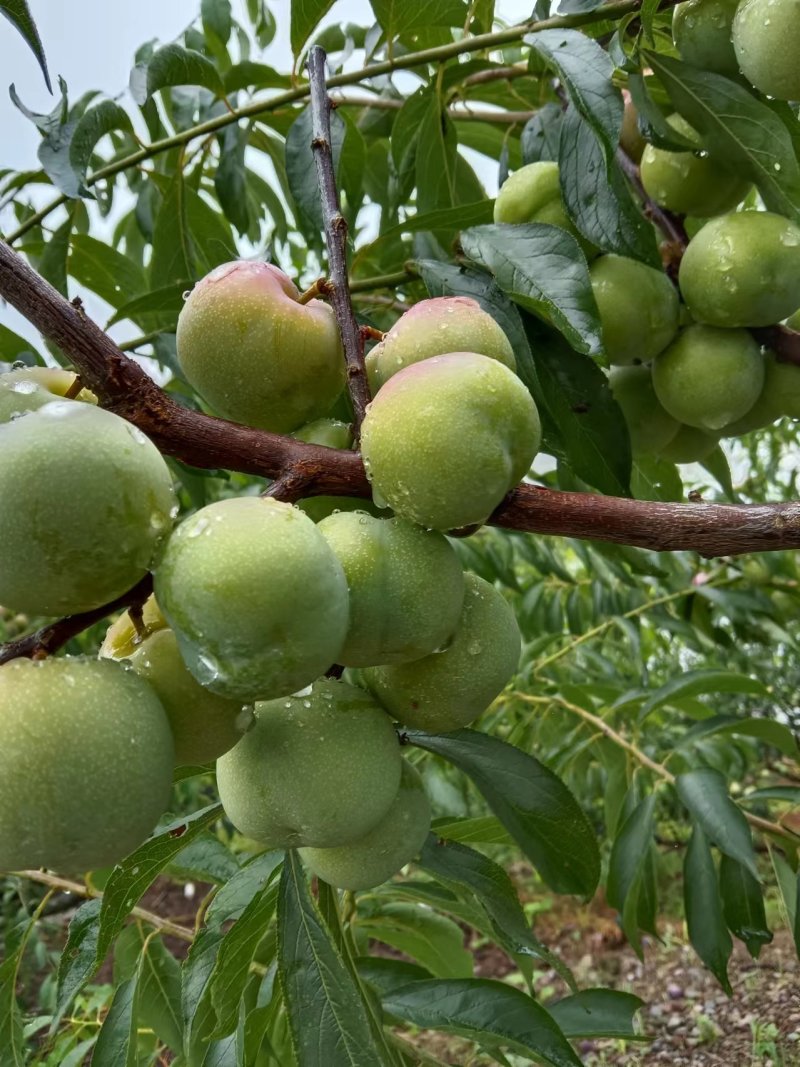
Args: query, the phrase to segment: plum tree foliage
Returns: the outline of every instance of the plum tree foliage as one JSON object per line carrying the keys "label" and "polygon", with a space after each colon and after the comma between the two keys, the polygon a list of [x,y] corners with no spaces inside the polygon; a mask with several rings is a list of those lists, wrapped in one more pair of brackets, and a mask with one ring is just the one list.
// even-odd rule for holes
{"label": "plum tree foliage", "polygon": [[[175,41],[141,46],[124,96],[62,94],[49,115],[12,100],[42,136],[37,159],[25,171],[0,170],[0,293],[42,336],[0,325],[0,852],[4,897],[22,912],[2,933],[0,1062],[126,1064],[173,1060],[189,1067],[402,1067],[427,1061],[414,1042],[433,1023],[498,1056],[577,1066],[577,1038],[636,1038],[639,997],[614,990],[586,990],[532,930],[509,874],[528,860],[536,887],[588,901],[600,888],[638,954],[659,931],[658,898],[680,851],[689,940],[726,991],[732,933],[755,957],[772,936],[763,897],[779,893],[796,927],[797,835],[780,817],[797,790],[798,592],[799,507],[792,464],[800,415],[800,0],[538,1],[528,22],[509,27],[493,3],[370,2],[370,25],[337,22],[325,0],[202,0],[198,17]],[[40,1021],[14,993],[48,910],[48,890],[81,896]],[[160,873],[214,885],[191,929],[137,904]],[[460,923],[494,940],[519,972],[517,986],[474,978]],[[22,0],[0,3],[46,76],[51,26]],[[115,976],[87,1039],[75,1003],[114,945]],[[274,67],[263,53],[280,25],[291,47]],[[536,984],[532,961],[564,983],[557,994]],[[192,943],[180,964],[163,934]]]}

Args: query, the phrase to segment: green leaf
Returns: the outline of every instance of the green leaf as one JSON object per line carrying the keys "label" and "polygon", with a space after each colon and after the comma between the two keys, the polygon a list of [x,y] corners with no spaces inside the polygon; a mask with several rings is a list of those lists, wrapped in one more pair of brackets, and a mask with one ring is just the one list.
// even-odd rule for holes
{"label": "green leaf", "polygon": [[456,188],[457,140],[455,130],[438,95],[433,94],[424,113],[417,132],[415,178],[418,211],[423,214],[450,208],[458,203]]}
{"label": "green leaf", "polygon": [[353,976],[334,945],[327,927],[311,897],[303,868],[294,851],[287,853],[280,882],[278,904],[278,952],[281,983],[299,1067],[376,1067],[382,1059],[373,1041],[365,1006]]}
{"label": "green leaf", "polygon": [[676,466],[671,463],[651,457],[638,456],[633,460],[631,478],[631,490],[634,498],[640,500],[681,501],[684,495],[683,484]]}
{"label": "green leaf", "polygon": [[120,321],[128,319],[141,325],[165,326],[175,326],[184,302],[183,293],[191,288],[192,282],[187,279],[182,279],[165,287],[154,289],[130,300],[118,308],[106,325],[108,327]]}
{"label": "green leaf", "polygon": [[33,925],[32,921],[27,931],[13,948],[9,945],[5,946],[5,957],[0,966],[0,1066],[5,1067],[25,1067],[27,1060],[21,1012],[16,997],[16,990],[19,968],[29,932]]}
{"label": "green leaf", "polygon": [[701,721],[688,730],[680,740],[677,747],[682,748],[689,746],[699,739],[718,734],[729,734],[754,737],[777,749],[792,759],[798,757],[798,746],[793,732],[789,727],[773,719],[763,718],[741,718],[729,715],[717,715]]}
{"label": "green leaf", "polygon": [[181,998],[181,986],[180,965],[159,937],[148,937],[145,941],[140,959],[137,989],[138,1015],[141,1023],[154,1031],[161,1041],[176,1053],[180,1052],[182,1043]]}
{"label": "green leaf", "polygon": [[774,849],[770,849],[770,858],[773,866],[780,895],[780,899],[788,926],[793,935],[796,952],[800,956],[800,900],[800,877],[790,866],[784,857]]}
{"label": "green leaf", "polygon": [[743,865],[723,854],[720,862],[719,879],[724,915],[727,926],[735,936],[744,942],[753,958],[758,958],[762,945],[772,942],[773,936],[767,925],[764,903],[761,886]]}
{"label": "green leaf", "polygon": [[81,286],[94,292],[113,307],[118,308],[130,301],[131,297],[144,291],[147,285],[144,271],[139,265],[104,242],[85,234],[75,234],[72,241],[68,267],[70,275],[76,279]]}
{"label": "green leaf", "polygon": [[67,283],[67,262],[73,223],[73,217],[71,212],[65,222],[55,230],[50,240],[46,243],[44,251],[38,263],[38,272],[63,296],[68,296]]}
{"label": "green leaf", "polygon": [[224,88],[219,72],[213,63],[199,52],[185,48],[173,42],[157,50],[148,63],[140,63],[133,68],[130,78],[130,90],[135,102],[142,107],[155,92],[173,86],[202,86],[208,89],[216,96],[224,97]]}
{"label": "green leaf", "polygon": [[790,786],[776,786],[753,790],[740,797],[739,803],[758,803],[772,800],[789,802],[800,807],[800,786]]}
{"label": "green leaf", "polygon": [[290,38],[293,56],[297,59],[310,35],[321,20],[332,7],[334,0],[291,0],[290,29]]}
{"label": "green leaf", "polygon": [[[315,162],[312,150],[312,118],[310,108],[305,108],[291,126],[287,134],[285,152],[286,170],[293,198],[298,209],[298,218],[310,240],[319,243],[324,224]],[[331,116],[331,144],[334,167],[338,175],[339,166],[347,127],[341,116],[334,111]]]}
{"label": "green leaf", "polygon": [[534,114],[524,127],[521,136],[522,162],[526,164],[542,161],[557,161],[559,157],[560,132],[564,113],[559,105],[552,103],[547,103]]}
{"label": "green leaf", "polygon": [[642,719],[658,708],[668,704],[673,704],[685,699],[709,693],[727,693],[750,694],[760,696],[768,696],[766,686],[758,679],[738,672],[712,668],[690,671],[678,675],[655,691],[642,705],[640,717]]}
{"label": "green leaf", "polygon": [[383,30],[387,41],[392,41],[399,36],[435,26],[464,26],[467,14],[467,6],[464,0],[370,0],[370,5],[378,22]]}
{"label": "green leaf", "polygon": [[358,921],[358,928],[368,934],[370,938],[383,942],[411,957],[428,970],[434,976],[443,978],[471,976],[473,967],[472,956],[463,944],[463,932],[455,922],[423,905],[412,903],[393,903],[383,906],[376,916]]}
{"label": "green leaf", "polygon": [[681,801],[708,837],[722,852],[743,864],[756,880],[760,881],[755,859],[749,826],[743,814],[729,796],[725,779],[719,771],[707,767],[676,776],[675,788]]}
{"label": "green leaf", "polygon": [[359,976],[373,988],[382,997],[414,981],[433,979],[433,975],[423,967],[417,964],[398,959],[374,956],[362,956],[354,959]]}
{"label": "green leaf", "polygon": [[182,170],[177,170],[164,196],[155,220],[152,255],[150,263],[150,279],[152,287],[159,289],[186,278],[194,279],[196,268],[195,248],[189,230],[186,201],[187,193]]}
{"label": "green leaf", "polygon": [[222,46],[227,45],[232,29],[232,17],[230,0],[201,0],[201,15],[204,31],[208,37],[209,32],[213,34]]}
{"label": "green leaf", "polygon": [[523,224],[496,224],[471,228],[461,234],[461,243],[465,253],[473,262],[486,267],[494,276],[498,284],[514,301],[556,327],[572,347],[583,353],[600,354],[603,349],[601,328],[585,259],[575,239],[562,228],[539,223]]}
{"label": "green leaf", "polygon": [[216,1024],[216,1016],[211,1002],[210,989],[210,979],[215,967],[217,957],[224,935],[221,929],[205,927],[201,929],[191,945],[182,967],[181,980],[181,1008],[183,1020],[183,1051],[190,1064],[202,1063],[212,1033]]}
{"label": "green leaf", "polygon": [[684,866],[684,899],[687,927],[690,940],[698,955],[712,972],[730,996],[732,992],[727,973],[727,965],[732,949],[732,942],[724,921],[716,871],[710,849],[702,829],[696,824],[686,852]]}
{"label": "green leaf", "polygon": [[704,146],[716,159],[755,182],[768,210],[796,218],[800,215],[800,169],[790,134],[780,117],[742,85],[716,74],[701,70],[675,59],[646,50],[643,55],[666,89],[674,106],[700,135]]}
{"label": "green leaf", "polygon": [[437,836],[446,840],[464,843],[473,843],[495,845],[513,845],[513,840],[496,817],[492,816],[479,816],[472,818],[445,817],[433,820],[432,830]]}
{"label": "green leaf", "polygon": [[633,1026],[633,1019],[644,1003],[639,997],[627,992],[602,988],[584,990],[554,1003],[548,1003],[547,1009],[567,1037],[573,1040],[577,1038],[592,1038],[632,1040],[648,1040],[648,1038],[635,1030]]}
{"label": "green leaf", "polygon": [[100,919],[101,899],[93,899],[87,901],[78,908],[70,922],[67,940],[59,960],[57,976],[54,1028],[68,1006],[85,983],[97,968],[97,947]]}
{"label": "green leaf", "polygon": [[110,1007],[99,1033],[92,1055],[92,1067],[138,1067],[137,1006],[137,975],[133,978],[129,979],[120,984],[115,991]]}
{"label": "green leaf", "polygon": [[33,365],[44,365],[44,360],[40,354],[27,339],[15,333],[0,323],[0,361],[11,363],[24,359],[26,363]]}
{"label": "green leaf", "polygon": [[49,172],[58,186],[65,195],[75,198],[85,192],[84,181],[94,149],[102,137],[116,130],[123,130],[133,135],[133,126],[130,118],[123,108],[111,100],[105,100],[86,111],[78,121],[70,140],[66,148],[63,172],[60,181],[56,175]]}
{"label": "green leaf", "polygon": [[484,733],[462,729],[451,733],[434,735],[412,730],[403,732],[410,743],[441,756],[468,775],[486,799],[490,807],[537,869],[546,883],[557,892],[591,895],[599,880],[600,866],[596,834],[572,794],[558,777],[537,760],[518,749]]}
{"label": "green leaf", "polygon": [[639,934],[639,902],[646,862],[650,852],[654,829],[655,794],[650,794],[639,803],[624,822],[614,841],[610,858],[607,886],[607,896],[609,903],[621,913],[623,930],[634,949],[641,958],[642,952]]}
{"label": "green leaf", "polygon": [[247,194],[247,174],[245,164],[245,151],[248,141],[248,131],[235,125],[225,127],[220,136],[220,160],[214,178],[214,185],[218,200],[226,217],[236,227],[240,234],[246,234],[251,221]]}
{"label": "green leaf", "polygon": [[32,17],[26,0],[0,0],[0,11],[18,30],[36,58],[42,72],[48,91],[53,92],[43,46],[35,23]]}
{"label": "green leaf", "polygon": [[290,88],[292,83],[290,75],[280,73],[272,67],[265,64],[248,60],[244,60],[230,68],[225,75],[224,83],[226,94],[230,94],[245,88],[263,89],[268,88]]}
{"label": "green leaf", "polygon": [[384,1010],[419,1027],[453,1032],[477,1041],[484,1045],[506,1047],[522,1055],[532,1055],[540,1062],[557,1067],[580,1067],[580,1061],[551,1015],[527,995],[500,982],[485,979],[422,980],[394,991],[383,1000]]}

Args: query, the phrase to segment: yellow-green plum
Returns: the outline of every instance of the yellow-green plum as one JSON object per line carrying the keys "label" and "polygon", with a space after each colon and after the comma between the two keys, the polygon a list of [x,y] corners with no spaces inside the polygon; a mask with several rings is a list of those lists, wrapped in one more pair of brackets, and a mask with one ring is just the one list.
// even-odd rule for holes
{"label": "yellow-green plum", "polygon": [[731,38],[733,21],[739,0],[686,0],[674,7],[672,29],[674,43],[683,60],[701,69],[732,77],[739,74],[739,66]]}
{"label": "yellow-green plum", "polygon": [[682,295],[696,321],[719,327],[755,327],[775,324],[793,313],[800,304],[800,226],[777,214],[758,211],[747,211],[721,216],[706,223],[690,242],[682,259],[679,271],[679,283]]}
{"label": "yellow-green plum", "polygon": [[665,273],[629,258],[609,253],[598,258],[590,267],[590,278],[602,325],[604,348],[611,364],[627,365],[636,362],[649,362],[672,341],[678,331],[679,319],[679,302],[677,292]]}
{"label": "yellow-green plum", "polygon": [[[23,367],[14,369],[0,376],[0,423],[8,422],[30,411],[35,410],[54,400],[63,398],[71,389],[76,381],[76,374],[62,369],[37,367]],[[82,388],[75,399],[85,402],[96,403],[96,397],[88,390]]]}
{"label": "yellow-green plum", "polygon": [[614,367],[609,376],[609,383],[613,395],[622,410],[629,432],[633,456],[637,456],[657,453],[669,443],[679,431],[680,423],[666,412],[656,396],[650,366]]}
{"label": "yellow-green plum", "polygon": [[230,821],[245,835],[271,848],[292,848],[300,846],[331,847],[357,840],[379,823],[387,813],[399,789],[402,762],[398,738],[389,719],[373,697],[362,690],[337,680],[320,678],[305,693],[255,705],[255,723],[234,748],[217,761],[217,781],[220,798]]}
{"label": "yellow-green plum", "polygon": [[458,628],[447,648],[411,663],[367,668],[362,673],[365,682],[391,715],[406,726],[433,732],[449,732],[465,726],[474,721],[503,689],[517,669],[521,648],[520,632],[512,608],[493,586],[475,575],[466,574],[464,603]]}
{"label": "yellow-green plum", "polygon": [[331,307],[316,299],[302,305],[296,286],[282,271],[269,263],[237,261],[218,266],[194,287],[179,315],[176,340],[178,361],[186,378],[219,414],[238,422],[280,433],[287,433],[327,413],[343,389],[345,371],[339,335]]}
{"label": "yellow-green plum", "polygon": [[800,96],[800,0],[744,0],[737,8],[732,29],[733,46],[742,74],[761,92],[781,100],[799,100]]}
{"label": "yellow-green plum", "polygon": [[420,527],[399,518],[382,519],[360,512],[340,512],[322,520],[318,527],[342,565],[348,583],[350,611],[348,633],[337,661],[352,667],[404,662],[421,658],[446,642],[453,634],[460,618],[464,595],[464,579],[460,562],[453,548],[441,533]]}
{"label": "yellow-green plum", "polygon": [[764,361],[758,344],[748,332],[743,330],[725,330],[696,323],[683,331],[677,340],[656,358],[652,366],[653,383],[657,397],[668,413],[681,422],[701,430],[714,432],[746,414],[759,397],[764,381]]}
{"label": "yellow-green plum", "polygon": [[686,464],[702,461],[717,447],[719,437],[707,433],[701,430],[684,424],[671,441],[662,448],[658,454],[658,458],[677,464]]}
{"label": "yellow-green plum", "polygon": [[89,611],[118,597],[140,580],[158,558],[177,508],[170,472],[159,452],[143,433],[120,417],[89,404],[59,399],[0,427],[0,604],[28,614],[57,615]]}
{"label": "yellow-green plum", "polygon": [[311,519],[293,505],[262,497],[242,497],[218,501],[199,510],[178,526],[155,573],[155,593],[162,612],[176,634],[182,657],[196,680],[214,692],[237,700],[251,701],[287,695],[308,685],[336,661],[348,628],[348,591],[342,566]]}
{"label": "yellow-green plum", "polygon": [[622,90],[624,106],[620,137],[620,146],[632,160],[638,163],[647,144],[639,129],[638,122],[638,113],[628,90]]}
{"label": "yellow-green plum", "polygon": [[498,360],[512,370],[516,370],[516,359],[508,338],[496,321],[473,299],[465,297],[439,297],[421,301],[405,312],[367,356],[366,362],[370,385],[373,395],[396,373],[409,365],[431,357],[458,351],[475,352]]}
{"label": "yellow-green plum", "polygon": [[376,502],[389,504],[398,515],[428,528],[447,530],[485,521],[502,499],[527,473],[540,445],[541,433],[538,412],[528,390],[511,370],[498,361],[475,353],[451,353],[412,364],[392,377],[371,402],[362,426],[362,455]]}
{"label": "yellow-green plum", "polygon": [[113,659],[128,659],[142,643],[151,634],[168,627],[167,622],[160,610],[154,595],[150,594],[134,620],[130,610],[124,612],[109,626],[99,651],[101,657]]}
{"label": "yellow-green plum", "polygon": [[[673,212],[703,217],[714,216],[732,209],[743,200],[750,186],[749,182],[709,156],[686,152],[674,152],[648,145],[642,156],[640,171],[642,183],[649,196],[659,205]],[[698,152],[703,148],[701,138],[682,116],[673,113],[667,120],[676,131],[697,145]]]}
{"label": "yellow-green plum", "polygon": [[301,848],[300,855],[313,874],[334,887],[350,890],[362,890],[380,885],[399,871],[419,853],[430,830],[431,810],[419,772],[403,759],[400,786],[391,806],[380,822],[363,837],[347,845],[331,848]]}
{"label": "yellow-green plum", "polygon": [[15,659],[0,668],[0,870],[46,867],[74,874],[115,864],[148,837],[168,803],[173,776],[173,742],[166,714],[153,690],[142,678],[114,662],[72,657],[34,661]]}
{"label": "yellow-green plum", "polygon": [[599,251],[579,233],[566,212],[562,199],[558,163],[550,161],[538,161],[521,167],[506,179],[499,191],[494,206],[494,222],[499,223],[545,223],[560,227],[576,237],[588,259]]}

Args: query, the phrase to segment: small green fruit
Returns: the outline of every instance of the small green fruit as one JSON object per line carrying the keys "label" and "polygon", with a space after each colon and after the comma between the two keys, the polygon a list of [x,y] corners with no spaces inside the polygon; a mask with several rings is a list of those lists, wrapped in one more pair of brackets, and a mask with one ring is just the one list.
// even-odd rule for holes
{"label": "small green fruit", "polygon": [[187,379],[223,417],[279,433],[287,433],[327,413],[343,389],[345,371],[339,335],[331,307],[318,300],[299,304],[299,292],[289,277],[273,265],[259,262],[236,261],[217,267],[196,285],[180,312],[176,336],[178,360]]}
{"label": "small green fruit", "polygon": [[624,102],[623,116],[620,137],[620,146],[631,159],[638,163],[647,144],[639,129],[638,122],[638,113],[628,90],[622,90]]}
{"label": "small green fruit", "polygon": [[[73,386],[76,380],[75,373],[56,368],[28,367],[12,370],[0,376],[0,423],[11,421],[25,413],[35,410],[54,400],[61,399]],[[83,402],[96,403],[96,397],[86,389],[81,389],[75,399]]]}
{"label": "small green fruit", "polygon": [[148,836],[166,807],[170,796],[174,761],[172,737],[164,710],[151,687],[134,673],[113,662],[71,657],[39,661],[13,660],[0,669],[0,870],[46,867],[68,873],[79,873],[116,864]]}
{"label": "small green fruit", "polygon": [[444,650],[407,664],[375,667],[362,671],[365,682],[391,715],[406,726],[433,732],[450,732],[472,723],[502,690],[517,669],[521,647],[520,633],[512,608],[493,586],[473,574],[466,574],[464,604],[459,625],[450,643]]}
{"label": "small green fruit", "polygon": [[[648,145],[642,156],[640,172],[643,186],[650,197],[659,205],[673,212],[701,217],[709,217],[731,210],[743,200],[750,186],[748,182],[707,155],[697,155],[691,152],[673,152]],[[678,114],[672,114],[667,120],[674,129],[702,149],[702,142],[696,131]]]}
{"label": "small green fruit", "polygon": [[767,212],[748,211],[721,216],[708,222],[690,242],[681,262],[679,273],[679,285],[685,301],[697,321],[720,327],[755,327],[775,324],[793,313],[800,305],[800,226],[781,216]]}
{"label": "small green fruit", "polygon": [[377,503],[386,502],[399,515],[428,528],[447,530],[485,521],[504,496],[525,476],[540,445],[541,433],[538,412],[528,390],[512,371],[498,361],[473,353],[453,353],[412,364],[392,377],[369,406],[362,428],[362,455]]}
{"label": "small green fruit", "polygon": [[690,426],[681,426],[677,434],[658,454],[658,458],[677,464],[687,464],[701,461],[711,454],[717,446],[718,440],[717,435],[709,435],[703,431]]}
{"label": "small green fruit", "polygon": [[353,443],[353,433],[350,425],[337,419],[329,418],[321,418],[307,424],[294,432],[292,436],[301,441],[340,450],[349,450]]}
{"label": "small green fruit", "polygon": [[781,100],[800,100],[800,65],[797,60],[800,53],[800,0],[744,0],[737,8],[732,31],[733,45],[742,74],[761,92]]}
{"label": "small green fruit", "polygon": [[348,583],[350,598],[350,618],[347,636],[338,660],[342,664],[354,667],[403,662],[418,659],[432,652],[451,637],[458,623],[464,597],[464,581],[461,565],[454,550],[442,534],[416,526],[400,518],[379,519],[361,512],[341,512],[322,520],[318,527],[342,565]]}
{"label": "small green fruit", "polygon": [[609,376],[609,382],[614,398],[622,410],[629,432],[633,456],[649,455],[660,452],[678,433],[681,424],[666,412],[656,396],[650,366],[614,367]]}
{"label": "small green fruit", "polygon": [[89,404],[54,400],[14,421],[0,425],[0,536],[0,604],[32,615],[60,615],[89,611],[117,598],[139,581],[157,560],[177,509],[170,473],[158,450],[140,430],[118,416]]}
{"label": "small green fruit", "polygon": [[682,59],[698,68],[731,77],[736,77],[740,70],[731,38],[733,21],[739,0],[686,0],[674,8],[672,30],[674,43]]}
{"label": "small green fruit", "polygon": [[100,657],[112,659],[128,659],[149,635],[159,630],[166,629],[168,625],[159,608],[154,595],[150,595],[141,607],[141,617],[134,621],[129,611],[123,612],[107,630],[99,651]]}
{"label": "small green fruit", "polygon": [[657,397],[668,413],[681,422],[704,431],[721,431],[723,427],[746,414],[759,397],[764,381],[764,363],[758,343],[745,330],[727,330],[696,324],[685,329],[674,343],[657,357],[652,367],[653,383]]}
{"label": "small green fruit", "polygon": [[604,348],[611,364],[627,365],[636,362],[649,362],[670,343],[677,333],[679,320],[679,302],[677,292],[665,273],[623,256],[608,254],[598,258],[590,267],[590,278],[602,325]]}
{"label": "small green fruit", "polygon": [[566,212],[562,199],[558,164],[551,161],[540,161],[523,166],[507,178],[500,189],[494,205],[494,222],[499,223],[543,223],[553,225],[565,230],[575,237],[589,259],[599,251],[579,233]]}
{"label": "small green fruit", "polygon": [[431,821],[430,805],[424,790],[420,774],[403,759],[401,780],[399,790],[391,806],[380,822],[362,838],[350,844],[332,848],[301,848],[300,854],[312,873],[327,883],[340,889],[359,890],[375,887],[388,880],[419,853],[429,832]]}
{"label": "small green fruit", "polygon": [[217,761],[217,781],[220,798],[228,816],[241,833],[271,848],[318,847],[327,848],[357,840],[377,825],[388,811],[399,789],[402,762],[398,740],[389,718],[370,695],[343,682],[321,678],[302,695],[257,704],[255,724],[239,743]]}
{"label": "small green fruit", "polygon": [[723,436],[740,436],[772,424],[786,414],[790,414],[795,410],[800,416],[800,369],[792,365],[778,362],[773,354],[768,352],[764,360],[764,381],[761,393],[751,408],[739,419],[723,427]]}
{"label": "small green fruit", "polygon": [[465,297],[442,297],[420,301],[404,314],[368,355],[366,362],[370,385],[373,396],[395,374],[405,367],[431,357],[462,351],[475,352],[498,360],[512,370],[516,370],[516,360],[508,338],[497,323],[475,300]]}
{"label": "small green fruit", "polygon": [[348,616],[347,584],[340,564],[312,520],[292,505],[269,498],[243,497],[218,501],[199,510],[177,528],[155,573],[155,592],[160,607],[176,635],[183,659],[196,679],[214,693],[243,701],[270,699],[293,692],[307,685],[335,663],[346,635]]}

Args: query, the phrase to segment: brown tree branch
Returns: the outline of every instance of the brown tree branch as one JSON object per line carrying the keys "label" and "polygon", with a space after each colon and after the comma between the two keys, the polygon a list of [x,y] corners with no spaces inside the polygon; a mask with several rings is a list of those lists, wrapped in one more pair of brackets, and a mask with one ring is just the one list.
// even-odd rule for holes
{"label": "brown tree branch", "polygon": [[342,341],[347,369],[347,384],[354,411],[354,432],[357,440],[370,395],[364,357],[364,338],[357,323],[348,285],[347,266],[347,221],[341,213],[333,160],[330,117],[332,106],[326,83],[326,53],[320,46],[314,46],[310,51],[308,61],[313,138],[312,147],[316,165],[329,263],[328,295],[334,310]]}

